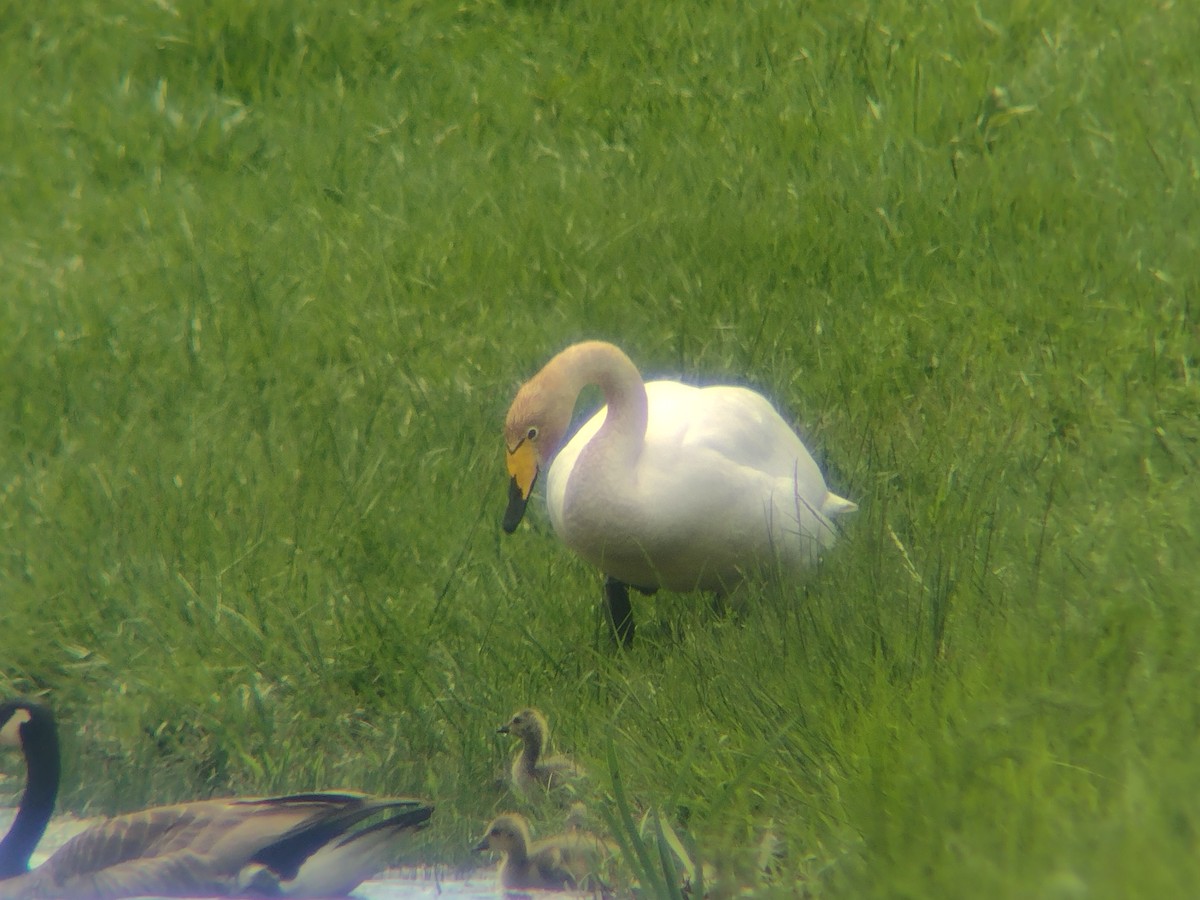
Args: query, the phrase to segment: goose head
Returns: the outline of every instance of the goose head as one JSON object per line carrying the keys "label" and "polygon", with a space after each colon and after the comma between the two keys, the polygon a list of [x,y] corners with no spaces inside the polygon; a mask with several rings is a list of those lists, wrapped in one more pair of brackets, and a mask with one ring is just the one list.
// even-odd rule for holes
{"label": "goose head", "polygon": [[482,839],[473,849],[477,852],[491,851],[504,853],[515,859],[522,859],[527,856],[531,840],[529,827],[523,816],[513,813],[497,816],[489,825]]}
{"label": "goose head", "polygon": [[519,738],[527,745],[533,745],[539,748],[544,746],[549,731],[547,721],[543,714],[533,708],[526,708],[514,714],[508,722],[497,729],[498,733],[511,734]]}
{"label": "goose head", "polygon": [[0,747],[16,747],[23,753],[26,766],[26,784],[15,816],[8,833],[0,843],[0,880],[27,873],[30,856],[43,835],[55,805],[61,769],[61,761],[55,719],[48,708],[26,700],[14,700],[0,703]]}

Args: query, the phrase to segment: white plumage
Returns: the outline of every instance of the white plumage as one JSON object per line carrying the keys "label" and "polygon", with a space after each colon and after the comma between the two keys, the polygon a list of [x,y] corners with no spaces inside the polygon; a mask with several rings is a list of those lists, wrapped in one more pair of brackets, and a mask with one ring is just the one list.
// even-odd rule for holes
{"label": "white plumage", "polygon": [[[538,472],[547,468],[546,494],[550,520],[565,545],[618,581],[642,588],[731,590],[749,571],[779,567],[792,574],[812,565],[837,538],[832,519],[857,508],[855,504],[830,492],[817,465],[797,435],[763,396],[745,388],[729,386],[695,387],[672,381],[643,382],[636,368],[624,353],[611,344],[594,341],[573,345],[556,356],[518,392],[507,417],[506,438],[512,486],[505,528],[511,532],[519,521]],[[607,403],[560,449],[578,393],[589,384],[599,385]]]}

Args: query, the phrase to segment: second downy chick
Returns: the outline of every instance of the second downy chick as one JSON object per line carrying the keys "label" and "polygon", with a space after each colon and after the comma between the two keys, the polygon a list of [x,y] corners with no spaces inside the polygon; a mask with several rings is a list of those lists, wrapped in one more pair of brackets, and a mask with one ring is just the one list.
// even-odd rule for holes
{"label": "second downy chick", "polygon": [[571,758],[561,755],[551,755],[549,751],[549,728],[545,717],[536,708],[525,708],[513,715],[509,722],[499,727],[498,732],[518,737],[523,743],[522,748],[513,760],[511,774],[514,788],[519,794],[529,796],[534,790],[549,790],[566,784],[583,776],[583,771]]}

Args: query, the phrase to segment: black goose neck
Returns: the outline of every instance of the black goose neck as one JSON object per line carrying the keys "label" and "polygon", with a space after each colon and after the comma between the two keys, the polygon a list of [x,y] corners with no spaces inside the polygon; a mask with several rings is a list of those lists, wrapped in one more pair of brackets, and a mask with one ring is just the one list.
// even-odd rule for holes
{"label": "black goose neck", "polygon": [[29,719],[19,726],[20,742],[26,765],[26,785],[16,814],[8,833],[0,843],[0,880],[28,872],[30,856],[43,835],[54,808],[61,774],[61,758],[56,726],[52,713],[46,708],[33,704],[20,703],[17,708],[28,712]]}

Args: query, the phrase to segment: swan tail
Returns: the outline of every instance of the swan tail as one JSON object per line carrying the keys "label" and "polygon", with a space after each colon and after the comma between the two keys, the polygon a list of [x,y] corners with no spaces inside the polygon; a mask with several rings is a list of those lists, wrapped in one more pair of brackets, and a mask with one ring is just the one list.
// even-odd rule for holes
{"label": "swan tail", "polygon": [[846,499],[832,493],[828,493],[822,505],[821,510],[822,514],[829,518],[833,518],[854,512],[858,509],[858,505],[852,501]]}

